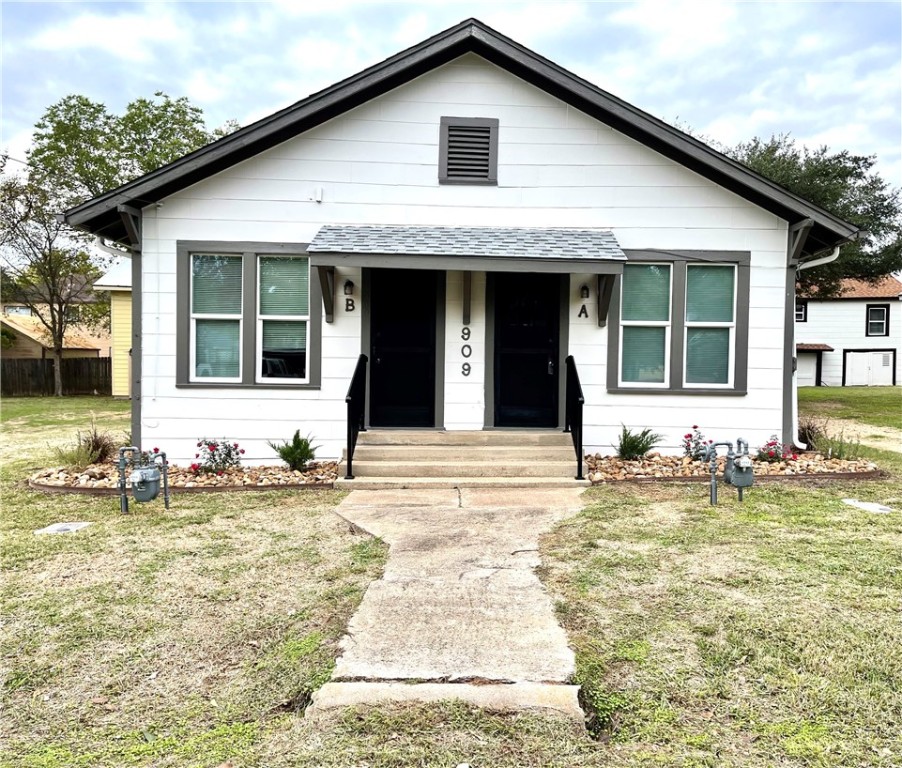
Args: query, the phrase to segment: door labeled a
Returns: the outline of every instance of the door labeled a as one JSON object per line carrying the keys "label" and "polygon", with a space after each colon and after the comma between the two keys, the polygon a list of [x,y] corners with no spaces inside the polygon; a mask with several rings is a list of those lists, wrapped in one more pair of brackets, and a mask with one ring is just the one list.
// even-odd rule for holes
{"label": "door labeled a", "polygon": [[501,427],[519,427],[550,428],[558,426],[560,303],[560,278],[556,275],[501,273],[494,276],[494,425]]}

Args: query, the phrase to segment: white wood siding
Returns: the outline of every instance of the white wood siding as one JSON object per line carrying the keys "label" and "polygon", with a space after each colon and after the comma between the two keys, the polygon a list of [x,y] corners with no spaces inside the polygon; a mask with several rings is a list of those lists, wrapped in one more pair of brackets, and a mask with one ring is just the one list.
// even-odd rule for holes
{"label": "white wood siding", "polygon": [[[902,302],[896,299],[844,299],[831,301],[808,301],[807,322],[795,322],[796,343],[823,343],[833,347],[834,351],[823,353],[822,383],[827,386],[842,386],[843,350],[896,349],[896,384],[902,384]],[[874,304],[889,305],[889,336],[866,336],[866,306]]]}
{"label": "white wood siding", "polygon": [[[473,55],[468,55],[289,141],[187,189],[144,211],[144,332],[143,415],[144,442],[163,446],[177,462],[192,459],[196,437],[224,437],[241,441],[250,461],[275,461],[265,441],[286,438],[297,428],[315,435],[323,457],[339,455],[344,445],[345,394],[360,346],[361,312],[346,313],[338,302],[334,324],[323,324],[322,388],[318,391],[176,389],[175,384],[175,257],[177,240],[309,242],[323,223],[591,227],[610,228],[624,248],[749,250],[752,256],[748,397],[608,395],[605,384],[607,330],[598,329],[593,308],[588,319],[578,319],[578,289],[585,277],[571,277],[570,352],[576,356],[587,399],[587,449],[607,451],[621,425],[651,427],[667,435],[666,448],[678,451],[680,437],[695,422],[713,437],[734,439],[741,434],[755,443],[780,430],[781,412],[785,222]],[[452,270],[447,281],[444,425],[450,429],[480,429],[484,420],[485,340],[484,275],[473,275],[471,376],[461,376],[461,276]],[[437,181],[439,123],[441,116],[492,117],[500,119],[498,187],[440,186]],[[360,275],[351,270],[336,276],[337,286],[350,276],[359,287]]]}

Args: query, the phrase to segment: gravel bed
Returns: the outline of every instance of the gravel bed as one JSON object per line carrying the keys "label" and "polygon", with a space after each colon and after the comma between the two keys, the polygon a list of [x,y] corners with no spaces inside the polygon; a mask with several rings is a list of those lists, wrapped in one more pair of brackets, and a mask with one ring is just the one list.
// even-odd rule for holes
{"label": "gravel bed", "polygon": [[[627,461],[613,456],[589,455],[585,457],[589,480],[594,484],[607,482],[640,479],[686,479],[710,477],[710,463],[693,460],[689,457],[667,456],[652,452],[641,460]],[[803,453],[795,460],[788,459],[775,462],[753,461],[753,471],[756,476],[808,476],[815,475],[873,473],[878,470],[877,465],[869,460],[848,460],[828,458],[820,454]],[[718,474],[723,472],[725,458],[718,458]]]}
{"label": "gravel bed", "polygon": [[[330,485],[338,478],[339,463],[333,462],[313,462],[303,471],[294,471],[285,467],[251,466],[225,470],[220,474],[195,474],[187,468],[169,464],[169,487],[175,489],[216,490],[307,485],[318,486]],[[29,477],[30,483],[35,486],[45,486],[83,490],[98,490],[115,489],[118,484],[118,468],[114,463],[92,465],[79,472],[58,467],[40,470]]]}

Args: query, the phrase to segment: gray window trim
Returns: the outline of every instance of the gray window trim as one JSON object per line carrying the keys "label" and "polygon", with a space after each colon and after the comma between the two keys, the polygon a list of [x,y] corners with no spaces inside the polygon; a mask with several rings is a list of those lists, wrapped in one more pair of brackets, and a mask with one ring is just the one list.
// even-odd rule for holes
{"label": "gray window trim", "polygon": [[[443,116],[440,120],[438,184],[459,185],[498,185],[498,146],[499,120],[495,118],[484,118],[450,117]],[[490,127],[489,148],[489,164],[488,177],[484,179],[448,178],[448,138],[450,126],[477,127]]]}
{"label": "gray window trim", "polygon": [[[866,305],[865,332],[865,336],[874,338],[887,337],[890,335],[890,303],[872,303]],[[872,309],[884,309],[884,333],[870,333],[870,314]]]}
{"label": "gray window trim", "polygon": [[[608,332],[607,391],[613,394],[655,394],[742,396],[747,394],[750,269],[751,257],[750,252],[626,250],[627,263],[666,263],[672,266],[672,308],[671,321],[669,387],[650,388],[619,386],[621,275],[615,277],[609,312]],[[683,353],[685,325],[685,296],[687,267],[689,263],[735,265],[737,269],[737,290],[733,386],[729,388],[693,387],[683,386]]]}
{"label": "gray window trim", "polygon": [[[310,268],[310,324],[308,340],[309,383],[255,383],[256,354],[257,300],[256,281],[257,277],[256,260],[257,255],[287,255],[308,256],[305,243],[226,242],[217,241],[177,241],[176,279],[177,323],[176,346],[176,387],[187,389],[229,389],[318,390],[321,385],[322,327],[322,297],[319,281],[314,274],[312,262]],[[211,252],[242,257],[243,295],[242,327],[244,332],[241,341],[244,364],[240,382],[191,382],[190,377],[190,255],[197,252]]]}

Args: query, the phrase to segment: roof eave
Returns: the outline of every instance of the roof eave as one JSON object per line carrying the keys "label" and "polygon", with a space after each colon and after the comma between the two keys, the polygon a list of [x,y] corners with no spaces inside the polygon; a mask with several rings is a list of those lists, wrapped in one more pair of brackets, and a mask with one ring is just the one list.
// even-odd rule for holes
{"label": "roof eave", "polygon": [[414,46],[136,180],[75,207],[63,214],[67,223],[118,242],[127,237],[116,207],[125,204],[143,207],[259,153],[464,54],[474,52],[536,86],[791,223],[810,217],[814,222],[805,252],[812,253],[851,240],[858,234],[857,228],[794,194],[695,139],[610,94],[474,19],[469,19]]}

